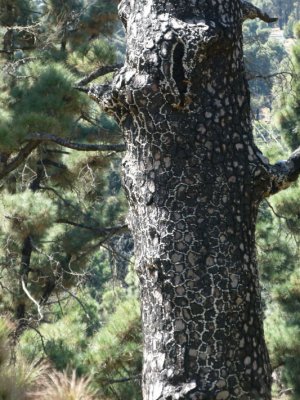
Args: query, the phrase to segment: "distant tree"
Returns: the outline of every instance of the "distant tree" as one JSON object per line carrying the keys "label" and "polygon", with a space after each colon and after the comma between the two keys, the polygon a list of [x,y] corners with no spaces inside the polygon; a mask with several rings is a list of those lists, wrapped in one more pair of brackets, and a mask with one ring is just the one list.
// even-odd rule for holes
{"label": "distant tree", "polygon": [[287,53],[282,43],[271,38],[270,39],[271,29],[261,21],[254,20],[245,22],[243,31],[244,39],[245,65],[251,93],[252,108],[256,119],[260,119],[259,111],[263,107],[267,107],[271,108],[273,99],[272,86],[279,77],[285,78],[287,72],[280,66],[283,59],[286,59]]}

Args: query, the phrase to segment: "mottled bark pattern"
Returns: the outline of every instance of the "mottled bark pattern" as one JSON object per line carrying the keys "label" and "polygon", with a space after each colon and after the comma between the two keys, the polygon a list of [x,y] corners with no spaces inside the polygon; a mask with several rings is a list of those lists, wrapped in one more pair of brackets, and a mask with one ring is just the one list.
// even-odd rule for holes
{"label": "mottled bark pattern", "polygon": [[144,330],[144,357],[143,390],[144,400],[169,400],[182,399],[231,400],[270,399],[270,367],[263,333],[260,294],[255,254],[255,223],[258,206],[262,198],[276,190],[274,180],[268,169],[268,164],[254,144],[251,129],[248,88],[244,73],[241,26],[244,18],[241,0],[123,0],[120,5],[120,15],[127,32],[127,58],[124,68],[117,74],[111,90],[101,94],[105,109],[117,118],[124,132],[127,148],[124,164],[124,183],[130,205],[129,223],[134,236],[137,267],[140,279]]}

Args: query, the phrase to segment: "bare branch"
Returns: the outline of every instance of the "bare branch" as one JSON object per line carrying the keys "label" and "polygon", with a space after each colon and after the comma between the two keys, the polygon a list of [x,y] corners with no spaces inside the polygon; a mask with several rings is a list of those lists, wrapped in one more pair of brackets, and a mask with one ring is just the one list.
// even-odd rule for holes
{"label": "bare branch", "polygon": [[30,300],[36,305],[38,313],[40,317],[39,321],[43,320],[43,315],[40,304],[35,300],[28,290],[24,281],[23,277],[21,277],[21,282],[22,288],[25,293]]}
{"label": "bare branch", "polygon": [[78,87],[86,85],[99,77],[103,76],[107,74],[115,71],[121,68],[122,66],[122,64],[113,64],[115,65],[106,66],[102,66],[97,69],[84,77],[76,83],[76,87],[77,85]]}
{"label": "bare branch", "polygon": [[241,3],[243,16],[242,14],[242,21],[244,21],[248,19],[254,19],[258,18],[267,23],[272,23],[276,22],[279,18],[273,18],[271,17],[266,13],[261,10],[257,7],[250,3],[246,1],[242,1]]}
{"label": "bare branch", "polygon": [[31,140],[42,142],[53,142],[61,146],[69,148],[80,151],[108,151],[121,152],[125,151],[125,145],[121,144],[85,144],[74,142],[68,139],[59,137],[52,134],[44,133],[34,133],[26,139]]}
{"label": "bare branch", "polygon": [[272,205],[269,201],[265,199],[266,202],[268,206],[276,217],[280,219],[284,219],[288,224],[288,220],[285,216],[278,214]]}
{"label": "bare branch", "polygon": [[55,189],[51,187],[44,186],[40,186],[40,190],[44,190],[53,192],[59,199],[63,201],[63,202],[66,206],[71,207],[78,212],[78,208],[75,206],[69,201],[68,201],[61,196],[59,192]]}
{"label": "bare branch", "polygon": [[292,388],[288,388],[286,389],[282,389],[279,394],[279,398],[280,397],[284,395],[290,395],[294,393],[294,389]]}
{"label": "bare branch", "polygon": [[260,79],[265,80],[271,79],[279,76],[286,75],[293,76],[293,73],[288,71],[282,71],[280,72],[279,72],[267,75],[250,75],[250,73],[247,77],[248,80]]}
{"label": "bare branch", "polygon": [[76,300],[82,308],[85,314],[89,321],[90,319],[91,321],[91,318],[88,311],[83,303],[79,297],[66,288],[62,285],[61,284],[62,289],[67,292],[70,296]]}
{"label": "bare branch", "polygon": [[33,150],[37,148],[40,142],[41,141],[35,140],[33,140],[28,143],[25,147],[21,149],[19,153],[13,158],[11,162],[1,167],[0,172],[0,179],[2,179],[6,176],[11,172],[20,166],[32,152]]}
{"label": "bare branch", "polygon": [[46,355],[48,355],[45,344],[45,338],[37,328],[31,325],[29,325],[29,328],[35,331],[39,336],[41,340],[42,347],[45,354]]}

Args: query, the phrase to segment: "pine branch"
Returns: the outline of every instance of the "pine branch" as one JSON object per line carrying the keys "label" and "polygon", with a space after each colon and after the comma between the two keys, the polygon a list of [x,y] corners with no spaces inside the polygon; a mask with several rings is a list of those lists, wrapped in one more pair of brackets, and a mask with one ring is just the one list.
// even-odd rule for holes
{"label": "pine branch", "polygon": [[128,229],[128,225],[123,225],[112,227],[107,228],[103,228],[93,227],[78,223],[68,220],[64,219],[60,219],[55,222],[73,226],[88,230],[94,231],[100,235],[105,235],[113,233],[113,234],[118,233],[120,233]]}
{"label": "pine branch", "polygon": [[42,142],[52,142],[64,147],[65,147],[79,151],[101,151],[124,152],[126,148],[124,144],[84,144],[70,141],[69,139],[61,138],[52,134],[42,133],[36,133],[27,137],[28,144],[22,148],[19,152],[9,163],[4,165],[0,163],[0,179],[2,179],[8,175],[11,172],[18,168],[27,158],[38,146]]}
{"label": "pine branch", "polygon": [[96,79],[102,76],[115,71],[119,69],[124,65],[121,64],[113,64],[115,65],[106,66],[102,66],[97,69],[84,77],[76,83],[76,86],[81,87],[79,86],[84,86]]}
{"label": "pine branch", "polygon": [[25,147],[21,149],[19,153],[13,158],[11,162],[1,167],[0,172],[0,179],[2,179],[6,176],[11,172],[20,166],[27,158],[32,152],[34,150],[37,148],[40,142],[37,140],[33,140],[28,143]]}
{"label": "pine branch", "polygon": [[242,20],[243,22],[248,19],[254,19],[258,18],[267,23],[272,23],[276,22],[279,18],[273,18],[271,17],[266,13],[261,10],[257,7],[250,3],[246,1],[242,1],[241,3],[243,16],[242,14]]}
{"label": "pine branch", "polygon": [[44,133],[34,133],[26,139],[31,140],[42,142],[53,142],[61,146],[69,148],[80,151],[106,151],[121,152],[125,151],[125,145],[121,144],[85,144],[74,142],[70,140],[65,138],[61,138],[52,134]]}
{"label": "pine branch", "polygon": [[88,319],[88,320],[92,320],[91,319],[90,315],[87,309],[84,304],[78,296],[73,293],[61,284],[61,288],[66,292],[73,298],[77,301],[83,310],[85,314]]}

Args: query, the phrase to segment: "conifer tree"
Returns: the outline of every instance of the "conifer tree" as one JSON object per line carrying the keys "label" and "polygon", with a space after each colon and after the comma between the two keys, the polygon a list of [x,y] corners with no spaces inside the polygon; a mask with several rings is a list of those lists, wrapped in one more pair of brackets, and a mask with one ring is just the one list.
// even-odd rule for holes
{"label": "conifer tree", "polygon": [[[293,394],[293,398],[298,399],[300,394],[299,378],[300,370],[299,358],[300,314],[299,278],[300,274],[299,261],[300,254],[299,193],[299,183],[293,185],[288,194],[281,193],[274,197],[269,205],[265,204],[261,209],[260,222],[258,226],[258,248],[262,277],[266,290],[265,294],[267,307],[266,316],[266,325],[267,341],[270,352],[272,365],[277,382],[277,389],[279,393],[286,388]],[[294,27],[296,40],[292,52],[292,66],[291,91],[283,94],[280,105],[277,104],[277,128],[281,130],[286,142],[292,150],[300,146],[299,123],[299,70],[300,63],[299,50],[300,38],[299,24]],[[278,156],[278,149],[273,155],[269,148],[269,155],[271,159]]]}
{"label": "conifer tree", "polygon": [[[10,312],[18,322],[16,337],[26,328],[34,329],[43,321],[49,322],[53,316],[53,298],[58,297],[58,306],[63,292],[68,296],[74,296],[72,288],[78,277],[86,278],[86,267],[95,251],[103,242],[110,247],[110,237],[124,228],[123,224],[109,225],[124,209],[124,203],[114,198],[120,181],[106,184],[104,179],[108,174],[112,180],[114,173],[104,172],[109,163],[115,169],[119,160],[108,161],[107,154],[99,157],[99,153],[75,153],[75,150],[121,151],[125,148],[119,144],[118,130],[111,120],[99,113],[89,100],[73,87],[89,92],[92,97],[99,97],[99,93],[82,87],[97,78],[116,69],[119,61],[108,41],[100,33],[111,33],[115,15],[114,2],[49,1],[44,8],[9,7],[3,25],[3,72],[1,100],[3,107],[0,129],[1,143],[1,177],[5,177],[1,202],[3,225],[1,236],[2,246],[2,283],[3,309]],[[130,351],[137,351],[136,343],[139,339],[137,332],[136,304],[131,299],[126,312],[126,305],[116,309],[116,315],[108,320],[108,327],[93,338],[94,347],[107,345],[108,352],[116,352],[116,364],[102,354],[99,358],[103,364],[117,365],[119,375],[125,356],[125,368],[136,372],[140,358],[130,360]],[[111,331],[109,324],[116,326],[121,330],[111,339],[119,344],[129,339],[124,354],[119,355],[116,347],[106,340]],[[129,329],[133,328],[128,337],[119,315],[131,310]],[[181,97],[173,106],[180,112],[184,112]],[[101,371],[96,378],[105,383],[106,371]],[[87,362],[96,365],[99,359],[92,354]],[[99,90],[105,91],[110,87],[105,80]],[[219,389],[218,397],[227,396],[223,387]],[[59,348],[55,342],[51,354],[58,354]],[[130,388],[125,396],[135,396],[136,392]],[[177,87],[185,92],[187,81]],[[183,56],[179,46],[176,55],[180,60]],[[123,10],[123,19],[126,23],[127,11]],[[174,78],[177,85],[181,69]],[[137,177],[142,187],[144,177]],[[149,207],[154,199],[149,195]],[[66,357],[75,355],[70,352]]]}
{"label": "conifer tree", "polygon": [[38,7],[35,2],[2,1],[1,27],[3,48],[1,54],[2,73],[0,81],[1,91],[0,154],[0,175],[2,182],[0,203],[1,211],[1,282],[2,312],[8,312],[16,322],[15,340],[27,328],[36,328],[42,321],[51,321],[51,311],[48,305],[55,298],[58,302],[61,295],[71,296],[74,284],[84,279],[89,267],[88,262],[101,245],[110,241],[112,236],[125,228],[120,216],[125,208],[122,198],[117,196],[120,186],[114,171],[118,168],[119,160],[115,155],[124,148],[118,144],[120,139],[118,127],[108,118],[99,112],[87,97],[74,88],[81,80],[88,82],[114,70],[119,56],[104,35],[113,33],[116,16],[116,3],[104,1],[50,1]]}
{"label": "conifer tree", "polygon": [[[120,142],[119,130],[114,122],[98,110],[92,102],[74,87],[88,83],[110,73],[122,62],[123,41],[118,35],[119,28],[116,24],[116,3],[112,1],[50,1],[42,5],[20,3],[20,7],[10,8],[11,2],[7,1],[0,10],[11,10],[9,16],[3,13],[1,30],[3,45],[0,62],[3,67],[0,82],[1,89],[0,150],[0,176],[2,180],[0,200],[1,216],[0,289],[1,305],[0,314],[5,314],[14,322],[11,336],[18,362],[20,352],[29,362],[37,358],[47,358],[56,369],[76,368],[78,374],[87,373],[94,378],[95,389],[107,398],[140,398],[140,319],[136,293],[130,293],[132,285],[125,280],[128,262],[116,254],[119,241],[123,247],[122,232],[127,229],[123,218],[126,207],[120,190],[119,165],[119,152],[125,148]],[[87,352],[89,344],[98,348],[101,341],[106,343],[107,351],[89,356]],[[119,326],[117,334],[111,328],[103,328],[109,314],[113,314],[111,326]],[[129,325],[123,317],[129,308],[132,314]],[[121,265],[122,271],[114,270],[114,264]],[[105,335],[109,330],[111,339],[110,344]]]}

